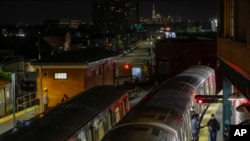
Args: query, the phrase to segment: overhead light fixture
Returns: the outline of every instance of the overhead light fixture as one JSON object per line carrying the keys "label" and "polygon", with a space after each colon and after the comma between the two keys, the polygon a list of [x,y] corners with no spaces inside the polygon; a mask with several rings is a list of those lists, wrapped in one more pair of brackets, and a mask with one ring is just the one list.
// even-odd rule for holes
{"label": "overhead light fixture", "polygon": [[228,100],[243,100],[246,98],[239,93],[241,92],[236,92],[234,93],[233,93],[229,95],[228,96]]}

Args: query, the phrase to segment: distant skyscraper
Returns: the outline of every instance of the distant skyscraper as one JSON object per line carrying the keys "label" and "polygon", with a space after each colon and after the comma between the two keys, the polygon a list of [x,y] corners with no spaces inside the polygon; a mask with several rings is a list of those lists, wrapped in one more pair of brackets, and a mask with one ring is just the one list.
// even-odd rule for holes
{"label": "distant skyscraper", "polygon": [[153,2],[152,16],[153,21],[156,17],[155,8],[154,3]]}
{"label": "distant skyscraper", "polygon": [[138,15],[138,0],[119,0],[121,1],[113,0],[95,0],[93,3],[93,23],[94,25],[102,28],[102,31],[105,27],[106,32],[112,32],[112,30],[126,30],[132,28],[137,23]]}

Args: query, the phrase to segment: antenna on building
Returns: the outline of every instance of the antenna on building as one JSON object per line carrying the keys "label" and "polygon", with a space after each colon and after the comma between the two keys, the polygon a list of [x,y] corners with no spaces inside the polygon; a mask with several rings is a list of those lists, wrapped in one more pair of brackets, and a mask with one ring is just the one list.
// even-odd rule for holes
{"label": "antenna on building", "polygon": [[152,19],[155,19],[156,18],[155,9],[154,1],[153,3],[152,15]]}

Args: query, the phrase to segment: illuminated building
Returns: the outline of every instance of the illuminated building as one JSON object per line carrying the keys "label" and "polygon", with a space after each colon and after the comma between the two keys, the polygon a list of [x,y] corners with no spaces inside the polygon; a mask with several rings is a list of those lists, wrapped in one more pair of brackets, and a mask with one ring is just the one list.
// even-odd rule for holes
{"label": "illuminated building", "polygon": [[95,0],[93,3],[93,24],[96,26],[101,28],[101,30],[107,32],[105,33],[110,33],[116,31],[131,29],[137,22],[138,8],[138,1],[130,0],[125,1],[109,0]]}

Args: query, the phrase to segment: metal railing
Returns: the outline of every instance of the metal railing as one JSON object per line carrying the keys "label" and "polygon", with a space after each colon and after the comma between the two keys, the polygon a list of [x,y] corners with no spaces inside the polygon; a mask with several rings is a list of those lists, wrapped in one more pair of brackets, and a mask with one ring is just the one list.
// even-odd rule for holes
{"label": "metal railing", "polygon": [[23,95],[23,96],[17,98],[16,101],[17,109],[17,113],[19,110],[23,110],[25,109],[33,106],[39,104],[37,103],[38,99],[36,97],[36,93],[28,93],[27,95]]}

